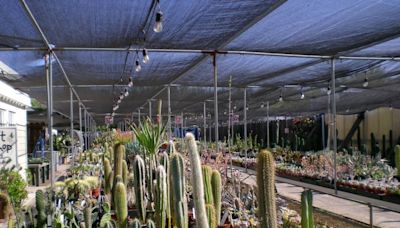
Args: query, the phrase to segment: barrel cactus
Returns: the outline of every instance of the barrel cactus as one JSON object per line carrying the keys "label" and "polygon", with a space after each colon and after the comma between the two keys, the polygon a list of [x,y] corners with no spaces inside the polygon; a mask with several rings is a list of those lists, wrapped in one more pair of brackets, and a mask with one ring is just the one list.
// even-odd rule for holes
{"label": "barrel cactus", "polygon": [[301,195],[301,227],[304,228],[314,228],[313,210],[312,203],[312,198],[313,198],[311,190],[305,190]]}
{"label": "barrel cactus", "polygon": [[276,228],[277,226],[276,204],[275,195],[275,190],[274,186],[275,182],[275,166],[274,159],[272,153],[266,150],[261,150],[258,155],[257,160],[257,171],[256,178],[257,176],[258,197],[259,205],[258,209],[259,219],[261,227],[268,228]]}
{"label": "barrel cactus", "polygon": [[170,202],[171,200],[171,213],[173,220],[173,224],[179,228],[188,228],[188,223],[187,216],[188,212],[186,196],[185,191],[185,177],[184,173],[185,171],[184,164],[184,160],[182,156],[177,153],[172,153],[170,160],[170,185],[171,197]]}
{"label": "barrel cactus", "polygon": [[[186,141],[188,145],[188,148],[190,156],[192,172],[191,173],[191,178],[193,189],[193,197],[195,206],[196,216],[196,223],[197,227],[202,227],[207,228],[207,221],[205,203],[204,194],[203,177],[201,163],[195,139],[192,133],[188,133],[186,136]],[[210,186],[207,186],[211,188],[211,179],[210,182]]]}

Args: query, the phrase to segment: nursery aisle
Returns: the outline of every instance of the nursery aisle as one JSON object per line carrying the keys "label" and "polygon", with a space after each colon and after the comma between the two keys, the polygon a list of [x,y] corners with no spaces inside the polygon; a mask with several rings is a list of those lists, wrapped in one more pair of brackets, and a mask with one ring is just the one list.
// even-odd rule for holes
{"label": "nursery aisle", "polygon": [[[23,202],[23,207],[28,206],[34,206],[35,204],[35,194],[37,190],[44,190],[49,187],[50,187],[50,181],[49,181],[44,185],[38,186],[31,186],[33,185],[28,186],[26,190],[28,191],[28,196]],[[70,164],[65,164],[61,165],[58,165],[56,173],[55,180],[57,180],[61,177],[65,175],[67,170],[70,166]]]}
{"label": "nursery aisle", "polygon": [[[313,202],[313,206],[327,212],[331,213],[364,223],[369,225],[369,207],[366,205],[352,201],[326,194],[314,192]],[[374,219],[373,222],[374,226],[385,228],[396,228],[400,227],[400,213],[390,211],[378,208],[373,208]],[[300,202],[301,193],[304,191],[304,187],[299,187],[291,184],[279,182],[279,179],[276,184],[278,194],[283,197]],[[239,171],[240,180],[247,185],[256,186],[256,171],[249,169],[247,174],[244,168],[234,166],[234,170]]]}

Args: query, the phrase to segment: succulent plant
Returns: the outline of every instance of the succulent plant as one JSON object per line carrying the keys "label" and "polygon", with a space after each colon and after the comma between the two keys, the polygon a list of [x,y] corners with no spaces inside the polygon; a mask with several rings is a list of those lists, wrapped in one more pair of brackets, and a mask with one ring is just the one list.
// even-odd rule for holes
{"label": "succulent plant", "polygon": [[118,227],[123,228],[127,227],[127,218],[128,214],[127,209],[127,199],[126,188],[124,184],[121,180],[122,180],[122,177],[118,175],[117,178],[118,181],[116,182],[114,198],[115,207],[116,215],[117,215]]}
{"label": "succulent plant", "polygon": [[305,190],[301,195],[301,227],[304,228],[314,228],[313,210],[312,201],[313,196],[312,195],[312,191],[310,190]]}
{"label": "succulent plant", "polygon": [[188,212],[186,196],[185,190],[185,177],[184,173],[185,171],[184,164],[184,160],[182,156],[178,153],[172,153],[170,160],[170,182],[171,200],[170,198],[171,206],[171,213],[173,220],[173,224],[179,228],[188,228],[188,223],[187,216]]}
{"label": "succulent plant", "polygon": [[211,181],[212,172],[212,168],[211,167],[207,165],[203,165],[202,167],[202,171],[204,188],[204,193],[205,203],[213,205],[214,204],[212,188]]}
{"label": "succulent plant", "polygon": [[139,219],[135,218],[129,225],[130,228],[141,228],[141,225]]}
{"label": "succulent plant", "polygon": [[140,156],[136,156],[134,162],[133,171],[134,169],[134,180],[135,178],[134,184],[136,200],[136,206],[139,212],[140,217],[141,221],[145,222],[146,216],[145,195],[145,175],[146,175],[145,171],[145,167],[143,159]]}
{"label": "succulent plant", "polygon": [[167,202],[168,198],[167,185],[167,177],[166,173],[164,169],[164,166],[161,165],[157,167],[156,172],[156,186],[155,191],[156,189],[155,206],[156,204],[155,211],[155,216],[156,224],[158,228],[165,228],[166,224],[167,210]]}
{"label": "succulent plant", "polygon": [[214,228],[217,227],[216,214],[215,210],[214,205],[208,204],[206,204],[205,209],[206,207],[206,212],[208,220],[208,224],[206,225],[209,225],[204,227]]}
{"label": "succulent plant", "polygon": [[213,196],[216,219],[217,223],[219,223],[221,219],[221,199],[222,201],[221,194],[221,190],[222,192],[221,186],[222,182],[221,181],[221,176],[218,170],[213,170],[211,180]]}

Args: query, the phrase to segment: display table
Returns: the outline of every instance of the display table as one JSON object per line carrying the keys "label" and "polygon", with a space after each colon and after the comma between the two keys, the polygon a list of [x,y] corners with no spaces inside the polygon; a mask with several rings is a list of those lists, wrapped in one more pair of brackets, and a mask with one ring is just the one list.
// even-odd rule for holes
{"label": "display table", "polygon": [[50,179],[50,167],[49,163],[42,163],[40,164],[28,164],[28,168],[32,175],[32,182],[31,184],[36,186],[40,186],[40,184],[43,184]]}

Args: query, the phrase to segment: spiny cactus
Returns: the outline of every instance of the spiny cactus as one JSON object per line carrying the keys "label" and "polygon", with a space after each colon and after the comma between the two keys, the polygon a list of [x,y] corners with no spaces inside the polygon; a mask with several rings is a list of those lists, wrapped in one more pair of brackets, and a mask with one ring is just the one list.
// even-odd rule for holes
{"label": "spiny cactus", "polygon": [[[196,215],[196,223],[197,227],[202,227],[207,228],[207,221],[205,204],[204,193],[204,188],[202,180],[203,180],[201,162],[198,151],[195,139],[192,133],[187,133],[186,136],[186,141],[188,145],[189,154],[190,154],[192,172],[191,178],[193,189],[193,196],[195,207]],[[209,187],[211,188],[211,182]]]}
{"label": "spiny cactus", "polygon": [[127,199],[126,188],[122,181],[122,177],[118,175],[117,178],[118,182],[116,182],[114,198],[115,207],[117,218],[118,223],[118,227],[123,228],[127,227],[127,218],[128,214],[127,209]]}
{"label": "spiny cactus", "polygon": [[266,150],[261,150],[258,155],[257,160],[257,179],[258,195],[259,209],[258,207],[259,220],[262,228],[277,228],[277,222],[275,192],[274,183],[275,185],[275,166],[274,159],[272,153]]}
{"label": "spiny cactus", "polygon": [[395,148],[395,163],[397,170],[397,176],[400,176],[400,145],[396,145]]}
{"label": "spiny cactus", "polygon": [[37,227],[41,228],[46,227],[47,227],[47,218],[45,206],[46,202],[45,203],[45,198],[44,194],[42,190],[37,190],[39,191],[36,191],[36,200],[37,218]]}
{"label": "spiny cactus", "polygon": [[208,227],[213,228],[217,227],[216,214],[214,206],[210,204],[206,204],[205,209],[206,207],[206,212],[208,220]]}
{"label": "spiny cactus", "polygon": [[141,228],[141,225],[139,219],[135,218],[130,224],[129,227],[132,228]]}
{"label": "spiny cactus", "polygon": [[305,190],[301,195],[301,227],[304,228],[314,228],[313,210],[312,203],[312,198],[313,198],[311,190]]}
{"label": "spiny cactus", "polygon": [[115,149],[114,170],[114,178],[119,175],[122,177],[123,167],[123,162],[125,158],[124,156],[125,152],[125,148],[123,144],[117,144],[115,145]]}
{"label": "spiny cactus", "polygon": [[136,200],[136,206],[139,212],[140,217],[141,221],[145,222],[146,216],[145,195],[145,175],[146,175],[145,171],[145,167],[143,159],[139,156],[136,156],[134,162],[134,168],[133,166],[134,174],[134,180],[135,178],[134,184]]}
{"label": "spiny cactus", "polygon": [[211,180],[213,196],[216,219],[217,223],[219,223],[221,219],[220,217],[221,215],[221,183],[221,176],[218,170],[214,170],[212,173],[212,177]]}
{"label": "spiny cactus", "polygon": [[84,212],[84,220],[85,228],[91,228],[92,226],[92,208],[89,204],[89,206],[85,207]]}
{"label": "spiny cactus", "polygon": [[154,222],[155,221],[153,221],[150,219],[148,219],[147,222],[146,226],[148,227],[146,228],[155,228],[156,226]]}
{"label": "spiny cactus", "polygon": [[122,176],[124,185],[127,186],[128,182],[128,178],[129,174],[128,166],[126,160],[123,160],[122,163]]}
{"label": "spiny cactus", "polygon": [[212,168],[211,167],[207,165],[203,165],[202,167],[202,171],[204,188],[204,193],[205,203],[213,205],[214,204],[212,188],[211,181],[212,172]]}
{"label": "spiny cactus", "polygon": [[165,228],[166,224],[167,206],[167,178],[166,173],[163,166],[161,165],[157,167],[156,172],[156,189],[155,206],[156,204],[155,211],[155,215],[156,223],[158,228]]}
{"label": "spiny cactus", "polygon": [[110,157],[110,162],[113,162],[114,160],[114,150],[112,146],[109,146],[109,149],[108,149]]}
{"label": "spiny cactus", "polygon": [[173,224],[179,228],[187,228],[188,226],[187,214],[188,212],[186,196],[185,191],[185,177],[184,173],[185,171],[184,164],[184,160],[182,156],[177,153],[172,153],[170,160],[170,182],[171,200],[170,198],[171,204],[171,214],[173,218]]}
{"label": "spiny cactus", "polygon": [[106,194],[110,193],[110,192],[112,188],[112,184],[114,183],[110,182],[110,181],[112,170],[109,159],[108,158],[104,158],[103,164],[104,166],[104,174],[105,184],[104,189]]}

